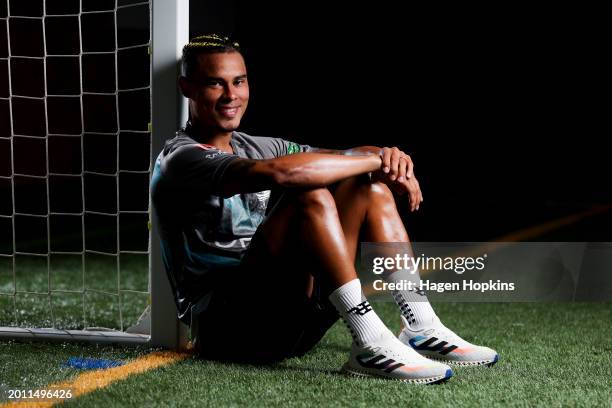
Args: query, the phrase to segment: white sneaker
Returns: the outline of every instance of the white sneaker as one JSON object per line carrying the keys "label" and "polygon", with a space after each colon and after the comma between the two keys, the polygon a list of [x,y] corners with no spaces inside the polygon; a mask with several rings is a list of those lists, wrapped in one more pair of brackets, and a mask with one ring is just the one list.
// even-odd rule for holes
{"label": "white sneaker", "polygon": [[353,343],[349,359],[344,365],[342,371],[350,375],[365,377],[379,377],[393,379],[416,384],[426,384],[442,382],[450,378],[454,374],[449,366],[422,357],[411,348],[407,347],[391,334],[390,336],[365,346],[359,346]]}
{"label": "white sneaker", "polygon": [[448,363],[466,366],[475,366],[484,365],[491,366],[497,362],[499,357],[498,353],[493,349],[486,347],[474,345],[464,340],[452,331],[444,326],[439,320],[432,327],[419,330],[412,330],[404,317],[400,316],[402,320],[403,328],[399,335],[399,340],[404,344],[410,346],[420,354],[428,358]]}

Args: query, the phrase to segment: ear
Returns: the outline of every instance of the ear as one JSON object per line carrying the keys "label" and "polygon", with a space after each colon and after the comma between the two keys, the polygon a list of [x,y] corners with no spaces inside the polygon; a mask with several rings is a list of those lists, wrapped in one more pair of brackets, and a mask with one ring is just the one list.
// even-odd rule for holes
{"label": "ear", "polygon": [[189,99],[193,99],[194,96],[196,91],[195,90],[192,82],[187,79],[186,77],[180,75],[179,80],[179,85],[181,92],[185,97]]}

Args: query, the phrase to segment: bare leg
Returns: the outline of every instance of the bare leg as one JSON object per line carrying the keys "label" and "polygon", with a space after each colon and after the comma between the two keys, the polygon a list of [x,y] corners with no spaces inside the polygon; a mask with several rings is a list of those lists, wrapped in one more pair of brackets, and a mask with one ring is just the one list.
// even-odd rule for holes
{"label": "bare leg", "polygon": [[[370,242],[402,242],[406,244],[405,250],[412,256],[412,250],[408,235],[397,210],[393,196],[387,186],[381,183],[370,183],[366,178],[351,178],[340,183],[334,193],[336,203],[350,253],[354,259],[360,236]],[[400,341],[417,349],[419,353],[425,356],[462,365],[491,365],[498,361],[499,356],[495,350],[469,343],[441,324],[430,304],[422,292],[403,290],[394,292],[393,296],[400,309],[404,322],[404,327],[399,336]],[[399,271],[388,275],[387,280],[406,280],[407,271]],[[424,330],[435,327],[435,333],[429,337]]]}
{"label": "bare leg", "polygon": [[360,236],[361,234],[366,241],[375,242],[402,242],[409,243],[408,234],[398,213],[393,195],[385,184],[378,182],[373,183],[365,176],[347,179],[341,182],[334,191],[334,195],[340,221],[343,229],[351,259],[355,259]]}
{"label": "bare leg", "polygon": [[[301,355],[314,346],[338,318],[337,310],[329,303],[328,296],[333,290],[357,278],[352,258],[349,254],[333,197],[327,188],[320,189],[287,191],[265,221],[258,229],[236,275],[224,277],[222,286],[223,294],[218,296],[217,311],[206,316],[199,326],[208,328],[201,336],[200,349],[205,358],[231,357],[239,361],[273,361],[294,355]],[[237,329],[244,333],[253,333],[246,348],[241,341],[243,337],[228,335]],[[313,275],[317,280],[317,293],[313,295]]]}
{"label": "bare leg", "polygon": [[[412,256],[413,252],[408,234],[398,213],[393,194],[385,184],[378,182],[371,183],[367,177],[356,177],[345,180],[339,184],[335,192],[336,203],[349,249],[354,261],[357,249],[361,237],[370,242],[386,242],[403,243],[401,250]],[[409,322],[415,326],[431,324],[437,317],[425,294],[419,291],[407,291],[393,292],[393,296],[402,314]],[[383,276],[388,281],[400,280],[404,281],[409,280],[418,284],[419,276],[417,271],[395,271]],[[388,248],[389,256],[394,256],[399,248]]]}
{"label": "bare leg", "polygon": [[[300,321],[295,327],[302,329],[300,337],[292,351],[293,355],[301,355],[314,346],[342,313],[362,303],[361,287],[358,281],[354,264],[354,255],[349,252],[333,195],[327,188],[303,191],[295,190],[287,192],[257,232],[242,263],[246,271],[262,271],[253,275],[259,282],[252,282],[251,287],[265,287],[259,291],[275,298],[265,323],[270,323],[265,330],[259,325],[258,330],[273,334],[282,327],[283,336],[288,337],[287,322]],[[363,323],[350,330],[354,338],[365,338],[383,336],[388,330],[375,313],[369,313],[361,318]],[[348,282],[351,289],[353,304],[337,306],[329,296],[338,288],[343,287],[345,294]],[[277,336],[266,342],[265,347],[276,341],[274,349],[279,350],[287,343],[277,341]],[[305,309],[301,305],[300,292],[310,299]],[[318,290],[313,293],[313,286]]]}
{"label": "bare leg", "polygon": [[[356,277],[354,262],[361,233],[366,240],[376,242],[409,242],[409,237],[398,213],[392,193],[386,185],[377,182],[372,183],[366,175],[345,180],[337,184],[332,193],[326,188],[299,191],[289,191],[258,231],[253,241],[262,240],[270,253],[274,257],[291,255],[305,261],[312,260],[316,262],[301,262],[307,269],[313,271],[326,281],[332,288],[336,288]],[[312,279],[305,282],[306,291],[312,287]],[[257,258],[256,250],[253,257]]]}
{"label": "bare leg", "polygon": [[333,289],[356,278],[356,272],[354,266],[354,257],[348,248],[333,196],[327,188],[321,188],[312,190],[287,192],[281,201],[259,229],[251,244],[248,261],[256,264],[269,261],[263,257],[291,258],[300,262],[293,262],[292,269],[298,270],[303,279],[304,290],[308,291],[312,286],[311,274],[315,274]]}
{"label": "bare leg", "polygon": [[[300,284],[308,294],[312,291],[312,276],[316,275],[332,288],[336,288],[356,278],[354,263],[360,235],[373,242],[409,242],[408,235],[399,216],[392,193],[387,186],[381,183],[371,183],[366,176],[347,179],[335,186],[333,194],[325,188],[302,191],[289,191],[259,229],[251,245],[250,262],[259,263],[269,261],[268,256],[281,257],[291,257],[302,260],[294,266],[301,278]],[[263,246],[267,247],[265,251],[257,251]]]}

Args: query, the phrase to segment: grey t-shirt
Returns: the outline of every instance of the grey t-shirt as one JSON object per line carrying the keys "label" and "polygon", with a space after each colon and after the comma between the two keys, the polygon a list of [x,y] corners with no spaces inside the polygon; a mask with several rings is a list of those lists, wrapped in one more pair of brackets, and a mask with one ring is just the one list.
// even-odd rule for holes
{"label": "grey t-shirt", "polygon": [[256,230],[264,219],[271,191],[239,194],[224,199],[220,194],[225,170],[234,161],[240,158],[257,159],[268,159],[310,150],[309,146],[303,145],[277,138],[251,136],[240,132],[233,132],[230,144],[235,154],[229,154],[210,145],[202,144],[193,139],[184,131],[179,131],[173,139],[167,141],[155,164],[151,182],[152,201],[157,215],[165,267],[174,291],[181,320],[188,322],[191,305],[211,289],[207,275],[214,271],[239,264]]}

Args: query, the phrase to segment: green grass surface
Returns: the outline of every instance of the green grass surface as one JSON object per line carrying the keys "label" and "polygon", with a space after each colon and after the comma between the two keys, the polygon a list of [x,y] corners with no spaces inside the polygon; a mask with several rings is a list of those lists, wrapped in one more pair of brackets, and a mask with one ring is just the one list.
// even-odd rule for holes
{"label": "green grass surface", "polygon": [[[86,327],[101,327],[121,330],[120,307],[123,320],[124,329],[134,324],[148,303],[148,294],[129,291],[148,292],[148,262],[147,255],[121,254],[119,268],[117,257],[86,254],[84,263],[81,255],[51,255],[49,262],[43,257],[17,256],[14,268],[11,259],[6,258],[0,259],[0,326],[39,327],[53,327],[61,329],[82,329]],[[69,293],[61,291],[70,291],[79,293]]]}
{"label": "green grass surface", "polygon": [[[612,406],[612,344],[610,340],[611,304],[473,304],[447,304],[438,304],[436,309],[446,324],[471,341],[494,347],[501,355],[501,361],[492,368],[456,368],[454,377],[446,384],[426,386],[409,385],[393,381],[344,377],[338,371],[348,355],[350,336],[341,324],[335,325],[318,346],[304,357],[287,360],[277,365],[262,367],[222,364],[191,359],[132,377],[72,401],[68,405],[88,407],[93,406],[226,406],[480,406]],[[143,348],[100,347],[83,345],[0,342],[1,386],[36,387],[77,375],[79,370],[60,367],[69,357],[78,356],[128,360],[148,351]],[[374,307],[395,332],[399,327],[395,306],[391,303],[376,303]],[[243,337],[248,348],[248,337],[257,333],[236,332]]]}

